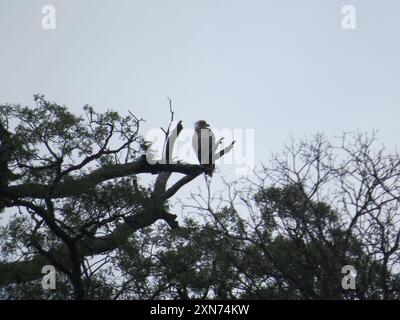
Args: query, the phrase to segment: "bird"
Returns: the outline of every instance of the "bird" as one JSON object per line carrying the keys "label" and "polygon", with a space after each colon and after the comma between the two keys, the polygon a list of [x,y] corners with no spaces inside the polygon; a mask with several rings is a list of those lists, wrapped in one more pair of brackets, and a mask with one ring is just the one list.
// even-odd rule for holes
{"label": "bird", "polygon": [[192,146],[201,165],[203,165],[207,169],[205,173],[212,178],[212,174],[215,168],[215,152],[216,146],[215,137],[211,129],[209,124],[204,120],[197,120],[194,125],[194,133],[192,139]]}

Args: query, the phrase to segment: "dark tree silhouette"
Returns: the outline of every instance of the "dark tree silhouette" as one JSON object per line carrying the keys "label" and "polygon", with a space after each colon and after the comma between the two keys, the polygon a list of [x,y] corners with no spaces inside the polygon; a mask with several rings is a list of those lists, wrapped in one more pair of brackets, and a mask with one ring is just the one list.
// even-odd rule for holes
{"label": "dark tree silhouette", "polygon": [[[400,299],[400,156],[377,145],[375,134],[344,134],[336,146],[319,134],[310,140],[288,145],[250,178],[227,182],[220,195],[211,192],[192,194],[192,199],[181,204],[185,219],[179,225],[168,201],[183,187],[207,170],[201,165],[172,162],[170,155],[182,127],[182,122],[165,130],[165,149],[161,163],[151,164],[145,159],[149,146],[139,133],[141,120],[132,115],[123,117],[111,110],[101,115],[88,106],[84,106],[84,117],[73,115],[67,108],[48,101],[37,95],[35,109],[16,105],[1,105],[0,117],[0,203],[4,225],[0,230],[0,294],[1,298],[100,299],[170,299],[215,298],[242,299]],[[49,263],[58,270],[57,289],[45,291],[40,284],[42,267]],[[355,289],[342,288],[342,267],[352,265],[357,272]],[[140,180],[140,174],[155,175],[154,183],[145,188]],[[175,183],[169,182],[172,173],[184,174]]]}
{"label": "dark tree silhouette", "polygon": [[[176,216],[168,211],[168,200],[183,186],[204,172],[206,168],[193,164],[171,163],[169,154],[182,128],[182,121],[170,132],[166,131],[166,161],[150,164],[146,158],[147,144],[139,133],[141,120],[132,115],[124,117],[113,111],[97,114],[91,106],[84,106],[85,117],[72,115],[67,108],[45,100],[43,96],[35,95],[36,108],[22,107],[18,105],[2,105],[0,128],[1,149],[0,162],[0,200],[1,210],[6,207],[18,210],[19,214],[11,219],[4,231],[14,239],[6,240],[3,252],[20,258],[12,262],[3,260],[0,265],[0,285],[30,281],[41,277],[41,267],[51,263],[69,279],[74,290],[74,297],[80,300],[87,297],[82,275],[86,258],[114,251],[135,232],[151,225],[158,220],[164,220],[172,228],[177,228]],[[153,188],[145,189],[139,185],[137,175],[142,173],[157,174]],[[167,188],[167,182],[173,172],[185,174],[178,182]]]}

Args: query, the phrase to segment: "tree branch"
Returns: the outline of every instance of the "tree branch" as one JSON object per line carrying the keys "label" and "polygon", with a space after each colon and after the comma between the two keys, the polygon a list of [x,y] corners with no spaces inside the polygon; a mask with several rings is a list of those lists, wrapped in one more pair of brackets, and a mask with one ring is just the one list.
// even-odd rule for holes
{"label": "tree branch", "polygon": [[[148,163],[144,155],[139,160],[130,163],[110,165],[100,168],[85,176],[78,178],[65,177],[62,182],[55,187],[52,196],[53,199],[73,196],[78,196],[86,192],[101,183],[108,180],[137,174],[146,173],[156,174],[162,172],[174,172],[191,175],[206,171],[202,166],[193,164],[159,164],[161,163],[151,164]],[[26,197],[35,198],[45,198],[48,190],[49,186],[35,183],[27,183],[11,186],[3,192],[9,197],[18,198]]]}

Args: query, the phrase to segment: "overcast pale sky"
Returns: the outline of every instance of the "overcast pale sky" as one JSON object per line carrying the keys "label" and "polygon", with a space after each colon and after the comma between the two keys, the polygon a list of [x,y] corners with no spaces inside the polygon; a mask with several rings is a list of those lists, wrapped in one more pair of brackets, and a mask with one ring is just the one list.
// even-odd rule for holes
{"label": "overcast pale sky", "polygon": [[[228,0],[118,0],[114,1],[98,0],[0,0],[0,103],[11,102],[32,105],[32,94],[43,93],[49,99],[68,106],[77,111],[86,103],[100,110],[112,108],[124,113],[128,110],[145,119],[144,131],[166,125],[169,119],[167,95],[173,99],[176,119],[182,119],[185,126],[192,127],[194,120],[207,119],[214,128],[249,128],[255,130],[256,161],[266,161],[271,151],[277,150],[291,137],[300,138],[321,131],[331,137],[346,131],[379,129],[381,141],[391,147],[398,146],[400,109],[400,45],[399,41],[400,19],[400,2],[396,0],[302,0]],[[354,5],[357,13],[357,30],[346,31],[341,28],[342,10],[343,5]],[[42,5],[51,4],[56,8],[56,30],[44,30],[41,25]]]}

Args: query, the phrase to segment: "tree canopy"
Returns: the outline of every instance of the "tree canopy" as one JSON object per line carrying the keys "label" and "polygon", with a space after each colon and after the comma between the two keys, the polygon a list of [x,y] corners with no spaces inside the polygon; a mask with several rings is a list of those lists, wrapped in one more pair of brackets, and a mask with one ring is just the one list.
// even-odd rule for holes
{"label": "tree canopy", "polygon": [[[150,144],[143,138],[140,127],[142,120],[131,114],[123,116],[114,111],[99,113],[89,106],[84,106],[82,115],[75,115],[66,108],[36,94],[34,107],[6,104],[0,106],[0,215],[2,223],[0,231],[0,297],[4,299],[214,299],[400,299],[400,210],[400,156],[378,145],[374,134],[344,134],[336,145],[321,135],[288,145],[250,177],[227,182],[220,195],[193,192],[192,201],[182,204],[183,221],[179,223],[169,201],[182,188],[207,170],[203,165],[170,162],[168,151],[164,155],[168,161],[150,164],[145,157]],[[53,265],[57,271],[57,289],[45,291],[41,285],[43,265]],[[357,272],[355,289],[344,289],[342,268],[347,265],[353,266]],[[166,144],[172,148],[183,126],[179,121],[175,128],[166,129]],[[141,174],[154,175],[154,183],[145,186],[140,179]],[[183,175],[174,184],[169,181],[173,172]]]}

